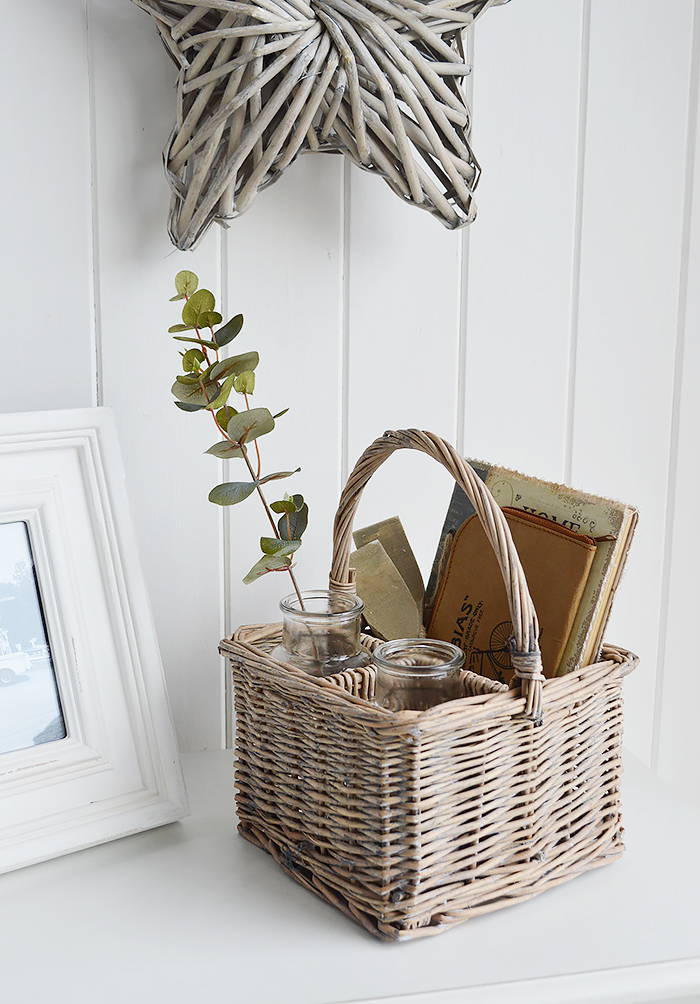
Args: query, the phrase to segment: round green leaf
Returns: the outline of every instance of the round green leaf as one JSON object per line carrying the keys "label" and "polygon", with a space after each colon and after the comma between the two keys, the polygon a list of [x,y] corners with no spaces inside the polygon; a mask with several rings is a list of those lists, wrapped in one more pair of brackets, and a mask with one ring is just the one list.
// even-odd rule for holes
{"label": "round green leaf", "polygon": [[240,412],[229,420],[227,431],[229,438],[236,444],[246,443],[270,432],[274,429],[274,419],[267,408],[257,408]]}
{"label": "round green leaf", "polygon": [[230,459],[243,457],[245,448],[240,447],[227,441],[222,441],[215,444],[205,451],[206,454],[212,455],[221,459]]}
{"label": "round green leaf", "polygon": [[213,311],[204,311],[198,315],[197,324],[199,328],[207,327],[212,328],[216,325],[220,324],[223,316],[217,312],[212,310]]}
{"label": "round green leaf", "polygon": [[[265,476],[258,481],[260,485],[276,480],[287,478],[302,470],[298,467],[296,470],[292,471],[279,472]],[[285,510],[273,509],[273,511],[280,512],[287,511]],[[292,507],[289,511],[295,511],[292,502]]]}
{"label": "round green leaf", "polygon": [[257,366],[259,362],[259,354],[254,351],[230,357],[213,364],[211,368],[211,374],[212,379],[221,379],[232,373],[237,375],[246,371],[253,371]]}
{"label": "round green leaf", "polygon": [[186,351],[183,355],[183,369],[187,372],[197,372],[201,363],[205,361],[204,354],[198,348],[193,348]]}
{"label": "round green leaf", "polygon": [[203,289],[199,289],[191,295],[184,306],[182,312],[182,321],[186,324],[199,326],[198,321],[199,315],[215,310],[215,299],[213,294],[209,290]]}
{"label": "round green leaf", "polygon": [[199,280],[196,274],[187,270],[181,270],[175,277],[175,286],[178,296],[171,298],[174,300],[192,296],[197,289]]}
{"label": "round green leaf", "polygon": [[187,404],[194,404],[200,407],[206,407],[209,403],[211,396],[217,394],[219,390],[218,385],[212,385],[211,389],[207,388],[209,397],[202,388],[198,380],[191,384],[184,383],[178,378],[171,389],[174,396],[180,401]]}
{"label": "round green leaf", "polygon": [[173,340],[177,340],[198,345],[217,350],[218,346],[213,342],[209,340],[201,339],[194,337],[175,335]]}
{"label": "round green leaf", "polygon": [[246,371],[236,374],[234,378],[234,387],[235,391],[241,394],[253,394],[255,386],[255,373],[247,370]]}
{"label": "round green leaf", "polygon": [[294,553],[302,544],[302,540],[283,540],[273,537],[261,537],[260,544],[262,551],[267,555],[288,555]]}
{"label": "round green leaf", "polygon": [[204,405],[199,405],[188,403],[182,402],[177,400],[173,403],[180,409],[187,412],[195,412],[203,409]]}
{"label": "round green leaf", "polygon": [[213,398],[208,406],[209,410],[214,410],[222,408],[225,404],[230,394],[235,380],[235,376],[231,374],[224,382],[217,396]]}
{"label": "round green leaf", "polygon": [[301,508],[297,511],[283,515],[278,522],[278,531],[282,539],[287,540],[300,540],[308,524],[308,506],[305,502]]}
{"label": "round green leaf", "polygon": [[240,503],[252,494],[256,488],[256,482],[231,482],[218,485],[210,491],[208,498],[212,502],[221,505],[230,505]]}
{"label": "round green leaf", "polygon": [[266,555],[259,560],[242,580],[245,584],[249,584],[266,573],[286,568],[291,564],[291,558],[287,556]]}
{"label": "round green leaf", "polygon": [[222,430],[226,431],[230,418],[239,413],[228,404],[216,412],[215,419],[218,425]]}
{"label": "round green leaf", "polygon": [[224,346],[234,339],[239,333],[243,325],[244,319],[242,314],[238,314],[232,318],[222,327],[218,329],[214,336],[216,341],[219,346]]}

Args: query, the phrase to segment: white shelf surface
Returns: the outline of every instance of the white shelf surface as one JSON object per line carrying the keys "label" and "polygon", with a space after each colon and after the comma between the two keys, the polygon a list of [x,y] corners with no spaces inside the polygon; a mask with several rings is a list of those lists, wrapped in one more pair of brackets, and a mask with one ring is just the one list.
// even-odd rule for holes
{"label": "white shelf surface", "polygon": [[642,764],[627,754],[622,795],[627,851],[622,859],[514,907],[481,916],[437,936],[403,943],[382,943],[287,877],[269,856],[237,835],[232,788],[232,750],[184,755],[183,761],[193,815],[185,820],[13,872],[0,878],[0,998],[4,1004],[69,1004],[220,1004],[333,1004],[382,1001],[388,1004],[626,1004],[637,1002],[700,1001],[700,812],[683,802]]}

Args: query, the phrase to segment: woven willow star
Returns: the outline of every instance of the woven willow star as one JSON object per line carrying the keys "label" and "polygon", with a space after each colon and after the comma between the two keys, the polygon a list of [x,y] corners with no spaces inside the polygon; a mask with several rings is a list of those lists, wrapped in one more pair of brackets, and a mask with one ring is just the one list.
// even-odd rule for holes
{"label": "woven willow star", "polygon": [[223,223],[247,211],[258,191],[272,184],[302,151],[341,152],[361,168],[379,175],[406,202],[425,208],[451,229],[468,224],[475,216],[473,196],[480,170],[469,144],[470,116],[461,85],[470,68],[465,63],[461,32],[489,8],[508,0],[238,0],[133,0],[151,15],[171,56],[179,67],[177,122],[164,151],[166,171],[173,194],[169,223],[170,238],[179,249],[192,248],[214,220]]}

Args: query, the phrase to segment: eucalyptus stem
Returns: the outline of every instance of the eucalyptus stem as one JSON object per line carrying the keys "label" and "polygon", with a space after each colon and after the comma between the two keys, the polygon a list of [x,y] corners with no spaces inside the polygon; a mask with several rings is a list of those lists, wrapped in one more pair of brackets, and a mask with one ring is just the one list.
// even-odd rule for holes
{"label": "eucalyptus stem", "polygon": [[[250,407],[249,397],[255,390],[255,371],[260,357],[255,351],[220,358],[220,350],[237,337],[243,325],[243,315],[238,314],[222,325],[222,316],[216,310],[216,301],[211,291],[199,288],[198,276],[184,269],[175,276],[176,296],[171,299],[186,301],[182,311],[182,323],[169,328],[178,341],[193,343],[196,347],[181,353],[184,373],[178,375],[172,389],[177,407],[186,412],[209,410],[223,442],[216,443],[206,451],[220,458],[244,458],[251,481],[233,481],[215,486],[209,493],[210,501],[225,506],[238,504],[257,491],[274,536],[260,537],[262,556],[243,579],[246,584],[271,571],[288,571],[301,609],[306,609],[293,570],[292,555],[301,545],[301,538],[308,524],[309,507],[302,494],[287,495],[269,505],[260,484],[290,477],[301,469],[281,471],[261,477],[262,467],[261,453],[257,439],[273,431],[276,422],[287,410],[272,414],[266,407]],[[245,409],[239,412],[227,403],[233,391],[245,397]],[[256,456],[252,460],[247,447],[254,442]],[[284,517],[276,523],[272,513],[283,513]],[[208,330],[210,338],[202,336]]]}
{"label": "eucalyptus stem", "polygon": [[262,502],[276,538],[279,539],[279,533],[275,523],[274,518],[262,491],[261,487],[258,483],[247,453],[246,447],[241,447],[242,454],[251,476],[251,480],[256,484],[256,489]]}
{"label": "eucalyptus stem", "polygon": [[[261,457],[259,447],[257,441],[258,440],[254,440],[257,459],[257,470],[256,477],[259,478],[261,471]],[[243,395],[246,403],[246,408],[250,411],[250,406],[247,393]]]}
{"label": "eucalyptus stem", "polygon": [[[251,476],[251,478],[256,484],[256,489],[262,502],[276,538],[281,539],[271,511],[256,477],[248,456],[247,449],[242,445],[241,450],[242,454]],[[305,608],[300,590],[292,569],[291,565],[286,568],[290,576],[296,594],[300,604],[300,609],[305,610]]]}

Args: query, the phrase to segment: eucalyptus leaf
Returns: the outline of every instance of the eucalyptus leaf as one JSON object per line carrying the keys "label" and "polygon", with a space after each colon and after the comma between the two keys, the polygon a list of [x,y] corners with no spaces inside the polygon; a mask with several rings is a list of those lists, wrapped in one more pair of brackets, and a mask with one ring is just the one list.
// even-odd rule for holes
{"label": "eucalyptus leaf", "polygon": [[272,503],[270,507],[273,512],[278,513],[295,513],[296,511],[294,503],[286,499]]}
{"label": "eucalyptus leaf", "polygon": [[262,551],[267,555],[288,555],[294,553],[302,544],[302,540],[283,540],[273,537],[261,537],[260,544]]}
{"label": "eucalyptus leaf", "polygon": [[267,408],[257,408],[240,412],[229,420],[227,434],[232,441],[237,444],[246,443],[270,432],[274,429],[274,419]]}
{"label": "eucalyptus leaf", "polygon": [[213,294],[209,290],[203,289],[199,289],[192,294],[184,306],[182,312],[182,321],[186,324],[200,326],[199,321],[199,315],[215,310],[215,299]]}
{"label": "eucalyptus leaf", "polygon": [[193,404],[203,408],[208,405],[212,395],[218,394],[218,385],[214,384],[208,389],[209,397],[198,382],[194,384],[183,384],[178,378],[171,389],[174,396],[180,401],[187,404]]}
{"label": "eucalyptus leaf", "polygon": [[200,382],[199,378],[195,376],[185,375],[177,375],[176,379],[178,383],[188,386],[194,385],[199,386]]}
{"label": "eucalyptus leaf", "polygon": [[217,350],[218,346],[213,342],[209,340],[201,339],[194,337],[175,335],[174,339],[184,342],[191,343],[213,349],[213,350]]}
{"label": "eucalyptus leaf", "polygon": [[196,274],[187,270],[181,270],[175,277],[175,286],[178,295],[171,300],[176,300],[191,296],[197,290],[199,281]]}
{"label": "eucalyptus leaf", "polygon": [[177,324],[172,326],[168,329],[169,333],[174,333],[189,330],[193,330],[194,326],[192,325],[181,324]]}
{"label": "eucalyptus leaf", "polygon": [[242,314],[238,314],[232,318],[222,327],[218,329],[214,336],[216,341],[219,346],[224,346],[234,339],[239,333],[243,325],[244,319]]}
{"label": "eucalyptus leaf", "polygon": [[221,379],[227,376],[231,373],[238,374],[247,371],[253,371],[257,366],[259,362],[259,354],[253,351],[226,358],[213,364],[211,368],[210,374],[213,379]]}
{"label": "eucalyptus leaf", "polygon": [[235,375],[234,380],[234,388],[237,393],[246,395],[254,393],[255,383],[255,373],[251,371],[247,370]]}
{"label": "eucalyptus leaf", "polygon": [[280,412],[272,416],[276,419],[283,416],[284,415],[289,411],[289,408],[285,408]]}
{"label": "eucalyptus leaf", "polygon": [[212,502],[221,505],[233,505],[241,502],[251,495],[256,489],[256,482],[229,482],[218,485],[210,491],[208,498]]}
{"label": "eucalyptus leaf", "polygon": [[197,326],[201,328],[206,327],[212,328],[222,322],[222,315],[214,310],[202,312],[198,315]]}
{"label": "eucalyptus leaf", "polygon": [[225,459],[242,458],[245,451],[238,446],[227,441],[222,441],[215,444],[205,451],[206,454],[212,455],[221,459]]}
{"label": "eucalyptus leaf", "polygon": [[230,418],[239,413],[230,406],[227,405],[216,412],[215,419],[218,425],[222,430],[226,431]]}
{"label": "eucalyptus leaf", "polygon": [[291,564],[291,558],[287,556],[266,555],[258,561],[242,580],[245,584],[249,584],[266,573],[286,568]]}
{"label": "eucalyptus leaf", "polygon": [[305,502],[300,510],[283,515],[278,522],[278,531],[282,539],[287,540],[300,540],[308,524],[308,506]]}
{"label": "eucalyptus leaf", "polygon": [[233,387],[235,376],[231,374],[224,382],[221,387],[219,394],[212,400],[208,406],[209,410],[215,410],[221,408],[225,405]]}
{"label": "eucalyptus leaf", "polygon": [[178,408],[186,412],[195,412],[201,410],[205,407],[203,405],[199,405],[187,403],[176,400],[174,403]]}
{"label": "eucalyptus leaf", "polygon": [[[265,484],[272,481],[287,478],[301,471],[301,467],[293,471],[280,472],[268,475],[259,480],[259,484]],[[278,512],[285,511],[287,510],[277,510],[273,508],[272,510]],[[295,511],[295,509],[293,508],[288,511]],[[273,507],[276,503],[273,503]]]}
{"label": "eucalyptus leaf", "polygon": [[199,368],[200,364],[205,361],[204,354],[198,348],[193,348],[186,351],[183,355],[183,369],[187,372],[196,372]]}

